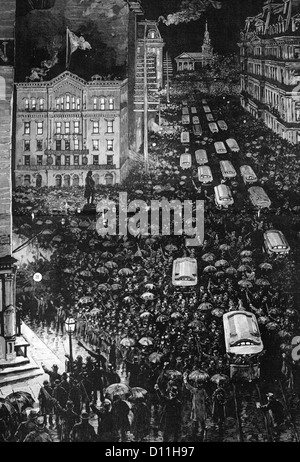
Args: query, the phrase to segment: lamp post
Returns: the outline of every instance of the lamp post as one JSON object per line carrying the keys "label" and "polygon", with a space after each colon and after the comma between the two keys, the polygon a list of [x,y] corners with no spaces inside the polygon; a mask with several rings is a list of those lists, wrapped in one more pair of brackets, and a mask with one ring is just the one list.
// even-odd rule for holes
{"label": "lamp post", "polygon": [[70,372],[73,372],[73,362],[72,343],[72,334],[74,333],[76,325],[76,321],[72,317],[68,317],[65,322],[65,327],[66,331],[69,336],[69,340],[70,362]]}

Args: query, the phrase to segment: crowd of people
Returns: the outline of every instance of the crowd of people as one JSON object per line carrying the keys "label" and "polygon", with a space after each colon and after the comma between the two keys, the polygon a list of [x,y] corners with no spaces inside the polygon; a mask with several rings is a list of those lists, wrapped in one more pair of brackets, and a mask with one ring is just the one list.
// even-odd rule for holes
{"label": "crowd of people", "polygon": [[[212,190],[197,184],[197,165],[189,171],[180,169],[179,157],[183,150],[180,141],[180,104],[173,103],[162,109],[162,129],[150,137],[150,155],[152,162],[149,176],[140,164],[121,185],[97,187],[94,202],[106,197],[118,204],[119,192],[127,191],[128,200],[141,199],[150,204],[152,200],[203,199],[205,204],[205,235],[203,246],[186,248],[185,236],[142,236],[98,236],[96,228],[96,217],[76,213],[65,208],[59,217],[44,217],[42,207],[50,199],[31,188],[30,197],[26,195],[26,189],[17,188],[14,194],[14,205],[16,212],[15,231],[29,240],[37,235],[39,250],[34,260],[21,265],[17,301],[24,320],[33,326],[40,322],[57,333],[63,333],[65,318],[71,314],[77,321],[76,338],[102,357],[101,401],[105,407],[105,365],[111,364],[114,370],[122,367],[129,378],[129,386],[145,388],[154,408],[161,398],[166,406],[170,399],[167,381],[158,383],[158,376],[168,376],[167,371],[178,371],[181,381],[172,388],[172,399],[180,400],[178,394],[191,396],[195,399],[205,403],[207,390],[188,383],[186,373],[201,370],[211,377],[216,374],[229,374],[230,359],[225,350],[222,316],[227,311],[241,309],[253,312],[257,318],[265,348],[262,364],[265,374],[275,375],[281,370],[283,357],[291,351],[291,339],[297,334],[299,317],[295,292],[299,270],[297,265],[299,230],[299,163],[296,148],[279,138],[258,121],[246,116],[235,100],[221,97],[209,101],[215,118],[227,120],[229,131],[216,137],[234,136],[240,147],[236,166],[250,162],[259,177],[259,183],[266,188],[272,201],[272,209],[258,213],[248,204],[246,186],[239,180],[230,184],[235,202],[234,207],[224,212],[216,209]],[[199,282],[195,291],[178,292],[172,284],[172,267],[174,258],[191,255],[197,259]],[[275,257],[262,252],[264,230],[276,227],[282,228],[283,222],[292,251],[287,257]],[[200,101],[193,101],[201,114],[204,133],[202,140],[194,140],[194,147],[206,147],[210,156],[210,165],[216,170],[219,160],[213,152],[213,143],[217,138],[208,131]],[[44,278],[40,285],[30,286],[27,281],[34,272],[40,272]],[[63,414],[67,413],[67,401],[52,405]],[[83,190],[78,188],[75,206],[84,204]],[[74,201],[73,191],[63,190],[64,199]],[[166,438],[177,436],[176,429],[168,429]],[[86,404],[96,395],[92,386]],[[43,258],[43,249],[52,251],[49,258]],[[106,407],[114,409],[113,399]],[[176,412],[169,420],[177,421]],[[124,427],[120,432],[120,438],[124,438]],[[197,418],[203,431],[203,420]],[[100,412],[93,403],[93,412]],[[179,407],[172,402],[170,409]],[[142,408],[145,402],[137,402]],[[81,411],[77,407],[78,420]]]}

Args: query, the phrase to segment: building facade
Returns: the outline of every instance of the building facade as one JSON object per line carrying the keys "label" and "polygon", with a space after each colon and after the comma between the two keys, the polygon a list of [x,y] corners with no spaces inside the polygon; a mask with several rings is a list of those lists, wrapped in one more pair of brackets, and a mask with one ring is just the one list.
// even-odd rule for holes
{"label": "building facade", "polygon": [[214,56],[213,49],[211,44],[210,33],[209,35],[207,20],[206,22],[204,35],[204,39],[202,47],[202,52],[184,52],[179,55],[175,58],[176,63],[178,72],[185,71],[193,71],[197,69],[205,66],[209,64],[212,60]]}
{"label": "building facade", "polygon": [[93,76],[88,82],[67,71],[49,81],[16,83],[16,132],[14,177],[16,186],[44,186],[69,187],[84,186],[87,171],[92,170],[95,183],[108,185],[120,182],[120,170],[128,155],[128,80],[118,81],[105,81],[98,75]]}
{"label": "building facade", "polygon": [[255,117],[263,119],[266,125],[280,136],[295,144],[300,143],[300,56],[300,0],[283,0],[275,2],[269,0],[264,3],[262,12],[256,16],[247,18],[239,42],[241,66],[241,105]]}

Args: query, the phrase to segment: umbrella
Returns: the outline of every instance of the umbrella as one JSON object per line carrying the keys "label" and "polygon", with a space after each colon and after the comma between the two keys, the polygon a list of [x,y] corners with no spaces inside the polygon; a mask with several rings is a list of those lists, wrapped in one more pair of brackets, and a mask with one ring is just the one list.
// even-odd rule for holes
{"label": "umbrella", "polygon": [[273,268],[271,264],[266,262],[262,263],[258,266],[262,269],[265,270],[272,270]]}
{"label": "umbrella", "polygon": [[226,274],[228,274],[233,275],[237,273],[237,271],[234,267],[230,266],[229,267],[225,269]]}
{"label": "umbrella", "polygon": [[179,378],[182,377],[182,373],[180,371],[176,370],[166,370],[165,373],[166,376],[173,379],[175,378]]}
{"label": "umbrella", "polygon": [[279,329],[279,325],[275,322],[270,322],[266,323],[265,327],[269,330],[273,331]]}
{"label": "umbrella", "polygon": [[123,268],[119,270],[118,273],[120,275],[129,276],[127,275],[132,275],[133,273],[133,271],[129,268]]}
{"label": "umbrella", "polygon": [[7,400],[13,404],[17,404],[17,411],[21,410],[21,411],[29,407],[33,407],[35,402],[34,398],[32,397],[30,393],[23,391],[18,391],[10,394],[6,396],[6,400]]}
{"label": "umbrella", "polygon": [[118,267],[117,263],[113,261],[108,261],[104,263],[104,265],[106,268],[113,269]]}
{"label": "umbrella", "polygon": [[113,256],[113,254],[109,252],[106,251],[101,254],[101,258],[105,259],[108,258],[112,258]]}
{"label": "umbrella", "polygon": [[63,238],[61,235],[57,235],[53,237],[52,242],[60,242],[64,239]]}
{"label": "umbrella", "polygon": [[149,346],[153,344],[153,339],[150,337],[143,337],[137,342],[144,346]]}
{"label": "umbrella", "polygon": [[163,323],[167,321],[168,319],[168,317],[164,315],[159,315],[156,320],[156,322]]}
{"label": "umbrella", "polygon": [[211,378],[211,382],[216,383],[218,385],[222,382],[227,382],[229,381],[229,377],[228,376],[224,374],[221,374],[217,373],[219,374],[214,374]]}
{"label": "umbrella", "polygon": [[177,246],[173,244],[169,244],[165,246],[165,249],[168,251],[173,251],[178,250]]}
{"label": "umbrella", "polygon": [[7,399],[5,398],[1,398],[0,396],[0,411],[2,412],[3,409],[5,409],[8,416],[11,416],[15,415],[19,413],[19,409],[17,409],[13,403]]}
{"label": "umbrella", "polygon": [[209,273],[213,273],[217,271],[217,270],[213,265],[210,265],[206,266],[203,270],[203,272]]}
{"label": "umbrella", "polygon": [[211,313],[213,314],[211,315],[218,317],[222,317],[224,313],[224,310],[218,308],[214,308],[216,309],[213,309]]}
{"label": "umbrella", "polygon": [[79,273],[81,276],[87,277],[91,277],[93,276],[91,272],[88,270],[84,270]]}
{"label": "umbrella", "polygon": [[113,291],[117,291],[121,289],[122,287],[122,285],[117,283],[111,285],[111,288]]}
{"label": "umbrella", "polygon": [[142,294],[141,297],[144,300],[153,300],[155,297],[153,293],[151,292],[146,292]]}
{"label": "umbrella", "polygon": [[207,262],[211,262],[212,261],[216,258],[214,254],[212,253],[207,253],[205,254],[201,257],[203,261]]}
{"label": "umbrella", "polygon": [[95,315],[99,314],[101,310],[98,308],[93,308],[89,313],[89,314],[94,315]]}
{"label": "umbrella", "polygon": [[195,370],[191,372],[188,377],[190,381],[191,380],[199,382],[204,382],[208,380],[209,379],[209,375],[204,371],[199,370]]}
{"label": "umbrella", "polygon": [[243,257],[248,257],[252,256],[252,251],[248,250],[244,250],[240,252],[240,256]]}
{"label": "umbrella", "polygon": [[196,328],[200,328],[203,327],[203,323],[201,321],[197,320],[195,320],[191,321],[188,325],[188,327],[194,328],[198,329]]}
{"label": "umbrella", "polygon": [[150,289],[151,290],[155,288],[155,285],[151,283],[147,283],[147,285],[146,283],[144,287],[147,289]]}
{"label": "umbrella", "polygon": [[265,279],[260,278],[256,280],[255,283],[256,285],[263,286],[269,286],[270,284],[270,282],[269,281]]}
{"label": "umbrella", "polygon": [[125,296],[123,300],[126,302],[134,301],[134,297],[130,296]]}
{"label": "umbrella", "polygon": [[143,191],[141,190],[136,190],[135,193],[138,194],[143,194]]}
{"label": "umbrella", "polygon": [[247,263],[253,263],[253,261],[252,257],[243,257],[241,260],[242,264]]}
{"label": "umbrella", "polygon": [[252,283],[248,280],[243,279],[239,281],[238,282],[238,283],[241,287],[246,288],[251,288],[253,287]]}
{"label": "umbrella", "polygon": [[148,311],[146,311],[140,314],[140,318],[147,318],[151,316],[151,313]]}
{"label": "umbrella", "polygon": [[212,309],[213,309],[213,305],[212,304],[207,302],[204,302],[200,304],[198,308],[201,311],[208,311]]}
{"label": "umbrella", "polygon": [[110,288],[108,284],[99,284],[97,288],[100,290],[104,290],[105,291],[110,289],[108,288]]}
{"label": "umbrella", "polygon": [[107,275],[109,274],[109,270],[104,266],[100,266],[102,267],[98,267],[96,271],[98,272],[96,273],[103,275]]}
{"label": "umbrella", "polygon": [[88,303],[93,302],[93,298],[88,296],[83,296],[85,297],[81,297],[79,301],[79,303]]}
{"label": "umbrella", "polygon": [[171,314],[171,318],[173,319],[177,319],[182,317],[182,314],[179,312],[174,312]]}
{"label": "umbrella", "polygon": [[230,250],[230,246],[226,244],[221,244],[219,248],[221,251],[226,251]]}
{"label": "umbrella", "polygon": [[278,336],[282,338],[287,338],[287,339],[291,337],[291,335],[288,331],[282,330],[281,329],[278,333]]}
{"label": "umbrella", "polygon": [[242,272],[251,272],[251,269],[249,265],[240,265],[237,270],[237,271]]}
{"label": "umbrella", "polygon": [[218,278],[219,277],[223,277],[226,273],[223,271],[218,271],[213,275]]}
{"label": "umbrella", "polygon": [[128,395],[130,394],[130,389],[126,384],[122,383],[116,383],[108,386],[105,390],[105,395],[107,395],[111,400],[115,395],[119,395],[121,398],[125,398]]}
{"label": "umbrella", "polygon": [[146,397],[148,393],[146,389],[139,387],[132,387],[130,391],[130,396],[128,399],[133,401],[137,399],[142,399],[146,398]]}
{"label": "umbrella", "polygon": [[149,355],[149,361],[153,363],[158,363],[160,362],[163,355],[162,353],[154,352]]}
{"label": "umbrella", "polygon": [[214,265],[216,268],[228,266],[229,265],[228,261],[227,261],[223,259],[216,261]]}
{"label": "umbrella", "polygon": [[128,337],[124,337],[122,340],[121,338],[120,345],[130,347],[134,345],[135,345],[135,340],[132,338]]}

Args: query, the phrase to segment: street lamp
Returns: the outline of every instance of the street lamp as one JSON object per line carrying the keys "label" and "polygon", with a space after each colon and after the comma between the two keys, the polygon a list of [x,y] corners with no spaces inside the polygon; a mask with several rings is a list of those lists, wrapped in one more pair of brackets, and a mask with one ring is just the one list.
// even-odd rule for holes
{"label": "street lamp", "polygon": [[65,322],[65,327],[66,331],[69,336],[69,340],[70,362],[70,372],[73,372],[73,362],[72,343],[72,334],[74,333],[76,325],[76,321],[72,317],[68,317]]}

